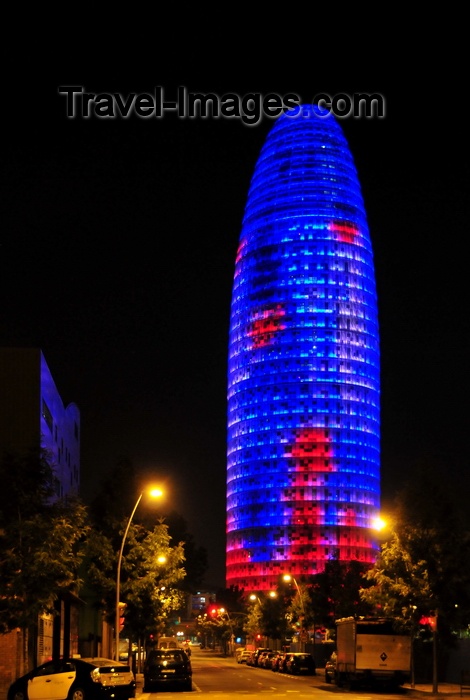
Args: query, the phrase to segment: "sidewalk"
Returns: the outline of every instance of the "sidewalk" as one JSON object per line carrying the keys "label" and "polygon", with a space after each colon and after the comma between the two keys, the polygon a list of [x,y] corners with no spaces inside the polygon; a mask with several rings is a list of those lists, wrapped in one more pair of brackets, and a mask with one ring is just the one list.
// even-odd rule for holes
{"label": "sidewalk", "polygon": [[144,678],[142,673],[135,673],[136,683],[136,696],[141,694],[143,692]]}
{"label": "sidewalk", "polygon": [[[443,696],[447,699],[465,697],[470,698],[470,692],[467,690],[463,691],[461,697],[460,684],[456,684],[441,682],[443,683],[438,683],[437,690],[437,696]],[[404,684],[402,687],[407,695],[412,696],[434,696],[433,691],[433,684],[415,684],[414,688],[411,688],[410,684]]]}

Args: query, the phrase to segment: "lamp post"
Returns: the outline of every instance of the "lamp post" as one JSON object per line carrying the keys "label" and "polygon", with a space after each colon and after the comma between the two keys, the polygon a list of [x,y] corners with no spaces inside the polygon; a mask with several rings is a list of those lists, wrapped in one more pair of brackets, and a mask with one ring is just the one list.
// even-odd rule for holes
{"label": "lamp post", "polygon": [[304,652],[304,631],[305,609],[304,604],[303,597],[296,579],[288,573],[283,576],[284,581],[288,582],[292,580],[296,588],[300,600],[302,615],[301,619],[300,640],[300,650]]}
{"label": "lamp post", "polygon": [[230,631],[230,644],[229,655],[232,656],[233,654],[234,638],[235,640],[233,629],[232,621],[228,611],[224,608],[223,607],[218,609],[218,614],[226,615]]}
{"label": "lamp post", "polygon": [[[115,622],[115,660],[119,662],[119,646],[120,624],[120,589],[121,567],[124,547],[131,523],[138,506],[145,492],[141,492],[136,502],[132,512],[128,520],[127,525],[122,540],[118,559],[116,581],[116,599]],[[152,489],[149,494],[153,497],[161,497],[164,493],[159,489]]]}
{"label": "lamp post", "polygon": [[436,609],[433,616],[431,618],[430,616],[432,631],[433,661],[433,672],[432,676],[433,680],[433,695],[438,695],[438,669],[437,646],[437,639],[438,617],[438,610]]}

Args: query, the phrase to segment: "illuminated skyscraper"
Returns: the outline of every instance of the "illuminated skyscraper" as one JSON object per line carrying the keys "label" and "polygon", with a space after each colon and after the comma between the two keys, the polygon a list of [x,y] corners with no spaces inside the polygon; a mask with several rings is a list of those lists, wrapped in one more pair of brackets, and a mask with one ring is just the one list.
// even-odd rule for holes
{"label": "illuminated skyscraper", "polygon": [[339,123],[331,116],[319,116],[316,107],[304,106],[296,117],[285,114],[274,123],[259,156],[249,190],[236,261],[231,308],[228,369],[227,518],[226,586],[237,585],[247,591],[270,590],[285,572],[300,577],[321,572],[328,560],[374,562],[377,550],[370,528],[380,506],[380,400],[378,315],[372,247],[360,187],[353,159]]}

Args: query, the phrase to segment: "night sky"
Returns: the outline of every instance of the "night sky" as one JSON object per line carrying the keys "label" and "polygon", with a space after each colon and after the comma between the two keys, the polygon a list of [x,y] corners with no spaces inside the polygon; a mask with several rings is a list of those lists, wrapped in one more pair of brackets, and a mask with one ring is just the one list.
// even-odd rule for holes
{"label": "night sky", "polygon": [[[418,463],[440,464],[447,479],[455,479],[457,498],[470,486],[467,438],[469,431],[469,316],[468,312],[469,142],[465,113],[430,102],[428,94],[410,83],[390,91],[381,83],[329,86],[322,83],[220,84],[179,79],[168,82],[159,70],[148,80],[84,80],[77,71],[43,80],[35,93],[34,108],[9,110],[1,144],[2,217],[0,259],[0,346],[41,347],[64,403],[76,402],[81,412],[83,497],[88,498],[121,456],[128,456],[139,470],[167,482],[169,506],[185,518],[197,544],[209,550],[208,586],[224,586],[225,524],[226,371],[229,316],[234,261],[250,179],[272,120],[265,118],[256,126],[245,126],[240,119],[183,119],[167,113],[163,119],[68,119],[59,85],[84,85],[89,92],[151,93],[160,84],[171,97],[179,84],[194,92],[296,94],[308,102],[318,93],[380,92],[386,100],[385,119],[346,119],[341,122],[355,161],[367,211],[375,259],[380,325],[382,376],[382,499],[385,506]],[[18,89],[19,105],[25,94]]]}

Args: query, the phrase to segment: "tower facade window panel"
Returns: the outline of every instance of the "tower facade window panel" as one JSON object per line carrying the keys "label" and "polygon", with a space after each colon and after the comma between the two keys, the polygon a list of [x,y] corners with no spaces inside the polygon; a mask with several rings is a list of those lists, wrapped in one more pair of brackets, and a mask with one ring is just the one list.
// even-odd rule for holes
{"label": "tower facade window panel", "polygon": [[226,585],[251,590],[273,589],[284,571],[301,576],[321,572],[330,556],[373,563],[378,549],[370,527],[380,505],[380,363],[377,303],[372,246],[359,181],[353,159],[340,125],[332,116],[319,116],[316,108],[310,105],[279,117],[269,133],[258,159],[250,185],[235,264],[230,321],[228,364],[227,467],[227,532]]}

